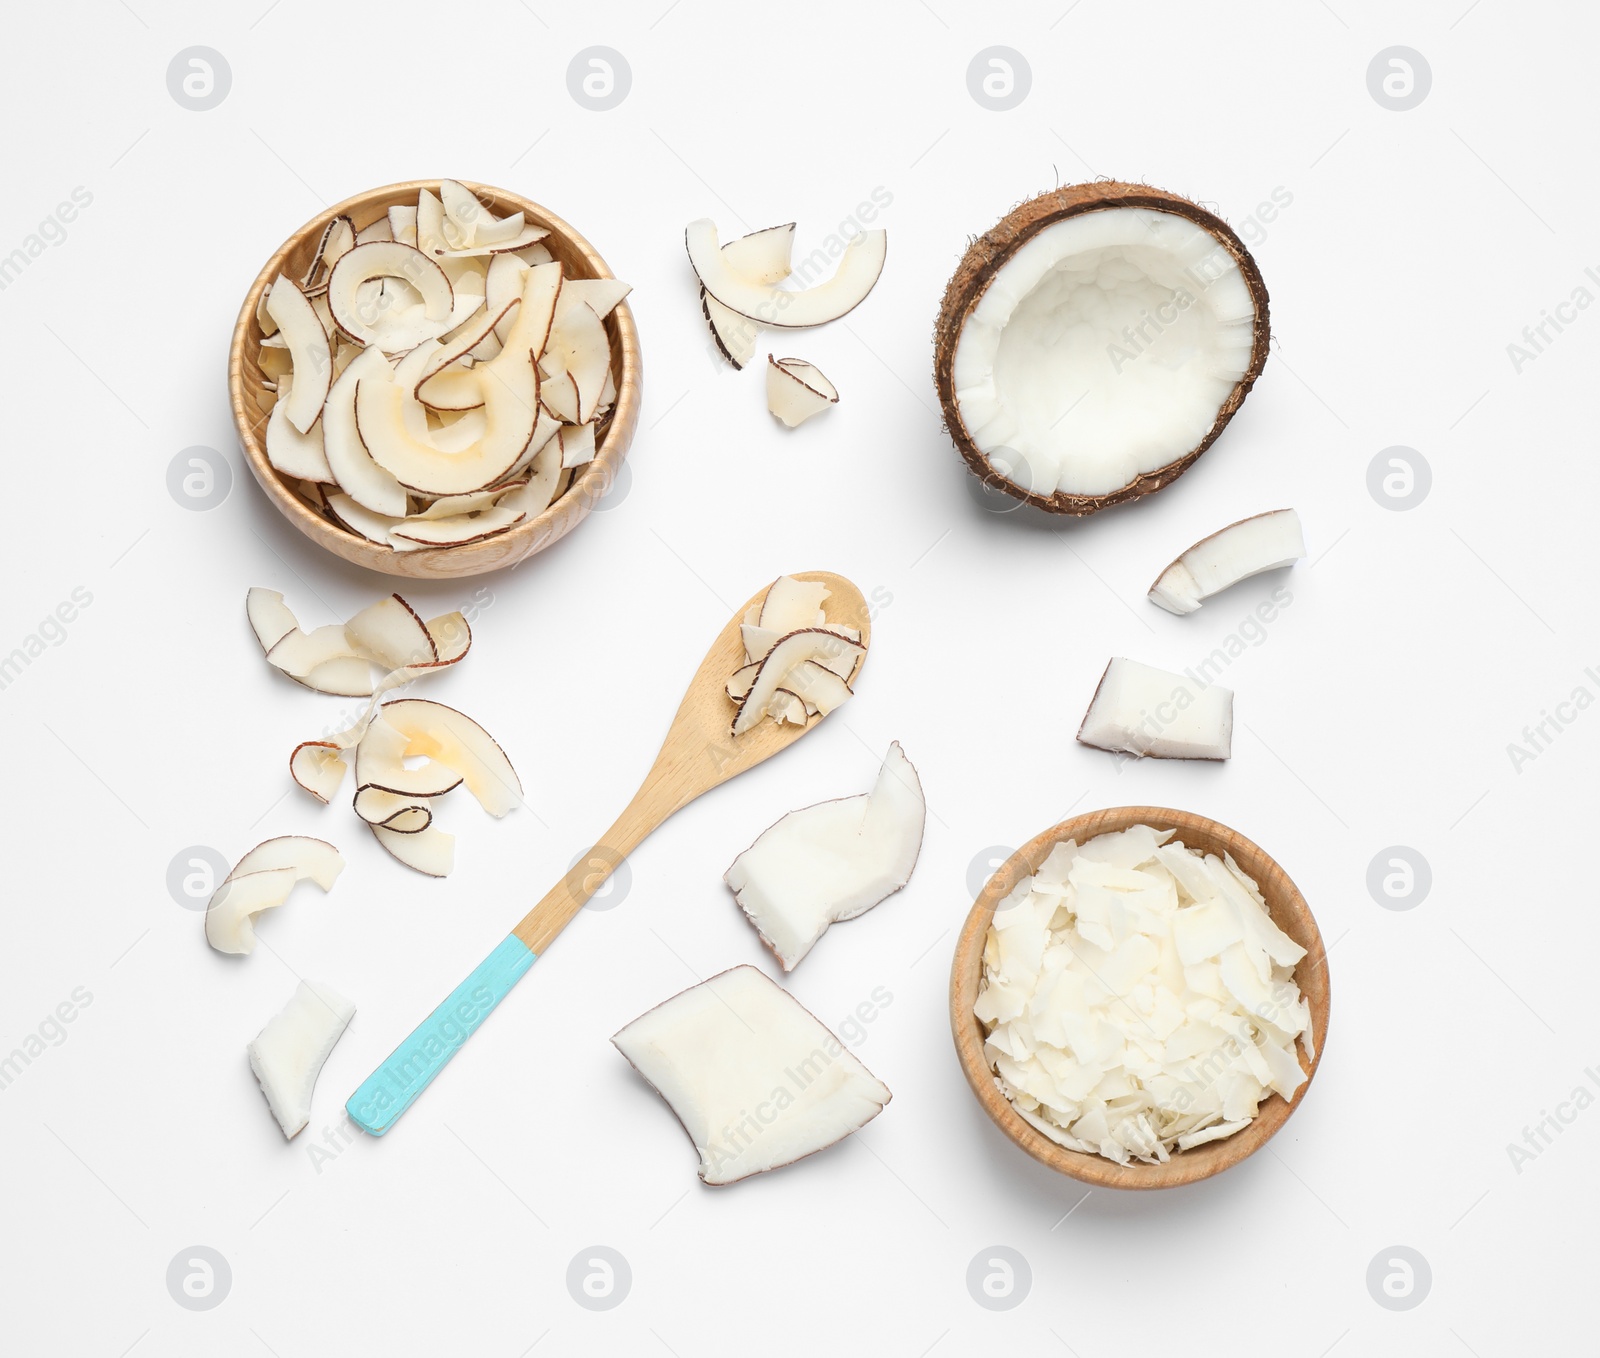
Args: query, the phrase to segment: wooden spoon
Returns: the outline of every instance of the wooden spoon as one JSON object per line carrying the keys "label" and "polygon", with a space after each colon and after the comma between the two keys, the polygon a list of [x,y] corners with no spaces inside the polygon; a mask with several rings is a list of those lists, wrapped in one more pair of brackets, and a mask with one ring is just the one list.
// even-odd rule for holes
{"label": "wooden spoon", "polygon": [[[692,680],[657,757],[636,794],[601,840],[557,883],[471,975],[410,1035],[346,1102],[349,1118],[372,1135],[384,1135],[632,850],[669,817],[706,792],[787,748],[823,720],[819,713],[798,726],[766,720],[736,738],[730,730],[736,708],[725,691],[728,678],[747,661],[740,628],[746,611],[764,600],[764,589],[745,604],[717,637]],[[827,585],[829,621],[859,630],[863,647],[870,643],[870,620],[865,600],[853,582],[830,572],[811,572],[794,578]]]}

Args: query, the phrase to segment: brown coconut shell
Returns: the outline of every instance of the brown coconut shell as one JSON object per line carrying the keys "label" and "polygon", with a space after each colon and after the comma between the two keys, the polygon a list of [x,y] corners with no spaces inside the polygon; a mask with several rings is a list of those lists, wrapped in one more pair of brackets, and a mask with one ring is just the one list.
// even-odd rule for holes
{"label": "brown coconut shell", "polygon": [[[1112,180],[1065,186],[1022,203],[969,246],[944,292],[935,332],[934,378],[947,432],[972,472],[985,482],[1018,499],[1052,513],[1083,516],[1148,495],[1171,484],[1209,448],[1239,408],[1265,365],[1270,340],[1269,297],[1258,267],[1242,240],[1224,220],[1184,197],[1145,185]],[[1206,230],[1235,260],[1256,306],[1250,364],[1221,406],[1211,428],[1198,445],[1115,491],[1094,497],[1058,492],[1048,496],[1037,495],[998,472],[976,445],[963,420],[955,397],[953,370],[956,347],[967,320],[1001,266],[1038,232],[1070,216],[1113,208],[1145,208],[1181,216]]]}

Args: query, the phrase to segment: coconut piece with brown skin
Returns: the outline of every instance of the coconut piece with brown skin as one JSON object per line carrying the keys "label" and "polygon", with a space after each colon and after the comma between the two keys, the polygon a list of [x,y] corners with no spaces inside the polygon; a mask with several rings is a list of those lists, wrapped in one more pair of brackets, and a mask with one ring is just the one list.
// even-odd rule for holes
{"label": "coconut piece with brown skin", "polygon": [[1064,187],[1022,203],[968,248],[944,295],[935,333],[935,383],[948,432],[971,470],[989,484],[1046,511],[1079,516],[1142,497],[1171,484],[1209,448],[1239,408],[1264,366],[1270,336],[1268,296],[1257,265],[1236,233],[1219,217],[1179,195],[1142,185],[1110,181]]}
{"label": "coconut piece with brown skin", "polygon": [[1169,612],[1181,615],[1196,611],[1209,598],[1254,575],[1290,566],[1305,556],[1306,551],[1301,523],[1294,509],[1282,509],[1259,514],[1235,522],[1194,544],[1168,565],[1148,591],[1149,600]]}
{"label": "coconut piece with brown skin", "polygon": [[1080,743],[1113,752],[1153,758],[1224,760],[1230,758],[1233,721],[1233,690],[1116,656],[1107,665],[1076,737]]}

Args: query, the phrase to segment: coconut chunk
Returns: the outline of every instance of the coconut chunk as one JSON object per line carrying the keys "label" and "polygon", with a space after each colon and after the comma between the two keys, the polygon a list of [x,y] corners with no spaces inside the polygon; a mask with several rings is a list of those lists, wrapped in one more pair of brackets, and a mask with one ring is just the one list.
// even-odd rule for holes
{"label": "coconut chunk", "polygon": [[1262,513],[1236,522],[1203,539],[1186,550],[1163,571],[1147,593],[1151,601],[1171,613],[1182,615],[1197,611],[1205,600],[1250,576],[1286,567],[1305,557],[1306,551],[1300,519],[1292,508]]}
{"label": "coconut chunk", "polygon": [[271,286],[266,305],[267,312],[274,321],[289,352],[298,391],[282,401],[289,424],[301,434],[306,434],[316,420],[329,390],[332,374],[332,365],[327,332],[309,300],[292,281],[281,275]]}
{"label": "coconut chunk", "polygon": [[789,812],[735,859],[724,877],[742,909],[787,973],[799,963],[833,922],[855,918],[905,886],[919,856],[924,827],[925,806],[919,778],[897,742],[891,746],[872,792]]}
{"label": "coconut chunk", "polygon": [[301,836],[287,836],[265,842],[246,854],[209,899],[203,924],[207,941],[217,951],[234,954],[249,954],[255,947],[254,919],[261,913],[284,904],[298,881],[312,880],[327,892],[344,866],[337,849],[323,841]]}
{"label": "coconut chunk", "polygon": [[767,396],[769,411],[789,428],[793,428],[838,403],[837,389],[813,364],[795,358],[775,359],[769,354],[767,374]]}
{"label": "coconut chunk", "polygon": [[753,966],[741,966],[722,973],[662,1003],[614,1034],[613,1042],[645,1080],[665,1099],[700,1154],[699,1176],[706,1184],[723,1185],[799,1160],[838,1142],[873,1119],[890,1100],[890,1092],[801,1004]]}
{"label": "coconut chunk", "polygon": [[1108,663],[1077,735],[1078,742],[1110,751],[1159,758],[1224,760],[1230,757],[1233,722],[1233,691],[1216,684],[1206,685],[1193,678],[1118,657]]}
{"label": "coconut chunk", "polygon": [[831,277],[809,288],[792,290],[750,280],[730,265],[718,242],[715,224],[709,219],[699,219],[686,229],[686,245],[692,266],[706,292],[729,309],[771,328],[804,328],[839,319],[865,299],[881,273],[886,253],[886,233],[882,230],[869,230],[852,237]]}
{"label": "coconut chunk", "polygon": [[249,1064],[285,1137],[291,1139],[308,1125],[314,1088],[322,1067],[356,1011],[353,1005],[330,987],[320,982],[302,980],[288,1003],[267,1024],[247,1048]]}

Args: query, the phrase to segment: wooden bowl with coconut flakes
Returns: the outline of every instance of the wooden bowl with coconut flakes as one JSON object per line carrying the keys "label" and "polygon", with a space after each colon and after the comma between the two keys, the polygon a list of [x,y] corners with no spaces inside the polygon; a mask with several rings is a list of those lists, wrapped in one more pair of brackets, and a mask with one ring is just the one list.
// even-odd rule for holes
{"label": "wooden bowl with coconut flakes", "polygon": [[[1282,1127],[1304,1098],[1325,1046],[1330,1004],[1326,951],[1313,915],[1293,881],[1264,850],[1231,828],[1196,814],[1160,807],[1136,806],[1104,809],[1067,820],[1024,844],[997,870],[978,897],[964,925],[955,950],[950,983],[950,1019],[958,1057],[966,1080],[987,1114],[1012,1142],[1037,1160],[1070,1177],[1098,1187],[1137,1189],[1167,1188],[1195,1182],[1230,1168],[1258,1150]],[[1066,1148],[1026,1120],[1003,1090],[985,1052],[986,1028],[973,1011],[985,982],[985,947],[998,907],[1022,881],[1040,871],[1055,846],[1071,839],[1081,848],[1093,839],[1139,826],[1174,831],[1174,841],[1207,855],[1228,856],[1257,886],[1270,921],[1305,954],[1293,967],[1292,979],[1309,1013],[1314,1055],[1294,1047],[1303,1077],[1291,1100],[1269,1092],[1248,1124],[1224,1138],[1172,1152],[1164,1163],[1119,1163],[1100,1154]]]}
{"label": "wooden bowl with coconut flakes", "polygon": [[[458,181],[424,180],[395,184],[358,194],[321,213],[293,234],[264,265],[244,300],[233,334],[229,363],[229,388],[236,429],[247,463],[270,500],[299,531],[344,560],[387,574],[418,578],[447,578],[477,575],[511,566],[544,549],[574,529],[609,490],[621,468],[638,423],[642,366],[637,327],[626,302],[614,302],[598,322],[609,349],[605,409],[589,415],[585,436],[593,439],[592,458],[586,448],[571,460],[564,454],[553,500],[507,527],[486,520],[484,535],[446,545],[418,545],[402,551],[371,538],[371,515],[368,535],[338,518],[325,491],[342,489],[336,480],[322,487],[280,471],[268,454],[268,424],[278,393],[263,366],[264,316],[274,283],[281,274],[297,283],[310,278],[338,218],[348,220],[356,242],[386,229],[380,226],[394,209],[415,214],[421,193],[438,196]],[[615,277],[600,254],[566,222],[538,204],[505,190],[461,181],[460,185],[496,228],[520,213],[528,234],[541,227],[546,233],[536,241],[560,267],[563,280],[611,280]],[[407,512],[414,516],[427,499],[408,499]],[[332,268],[322,268],[320,281],[326,286]]]}

